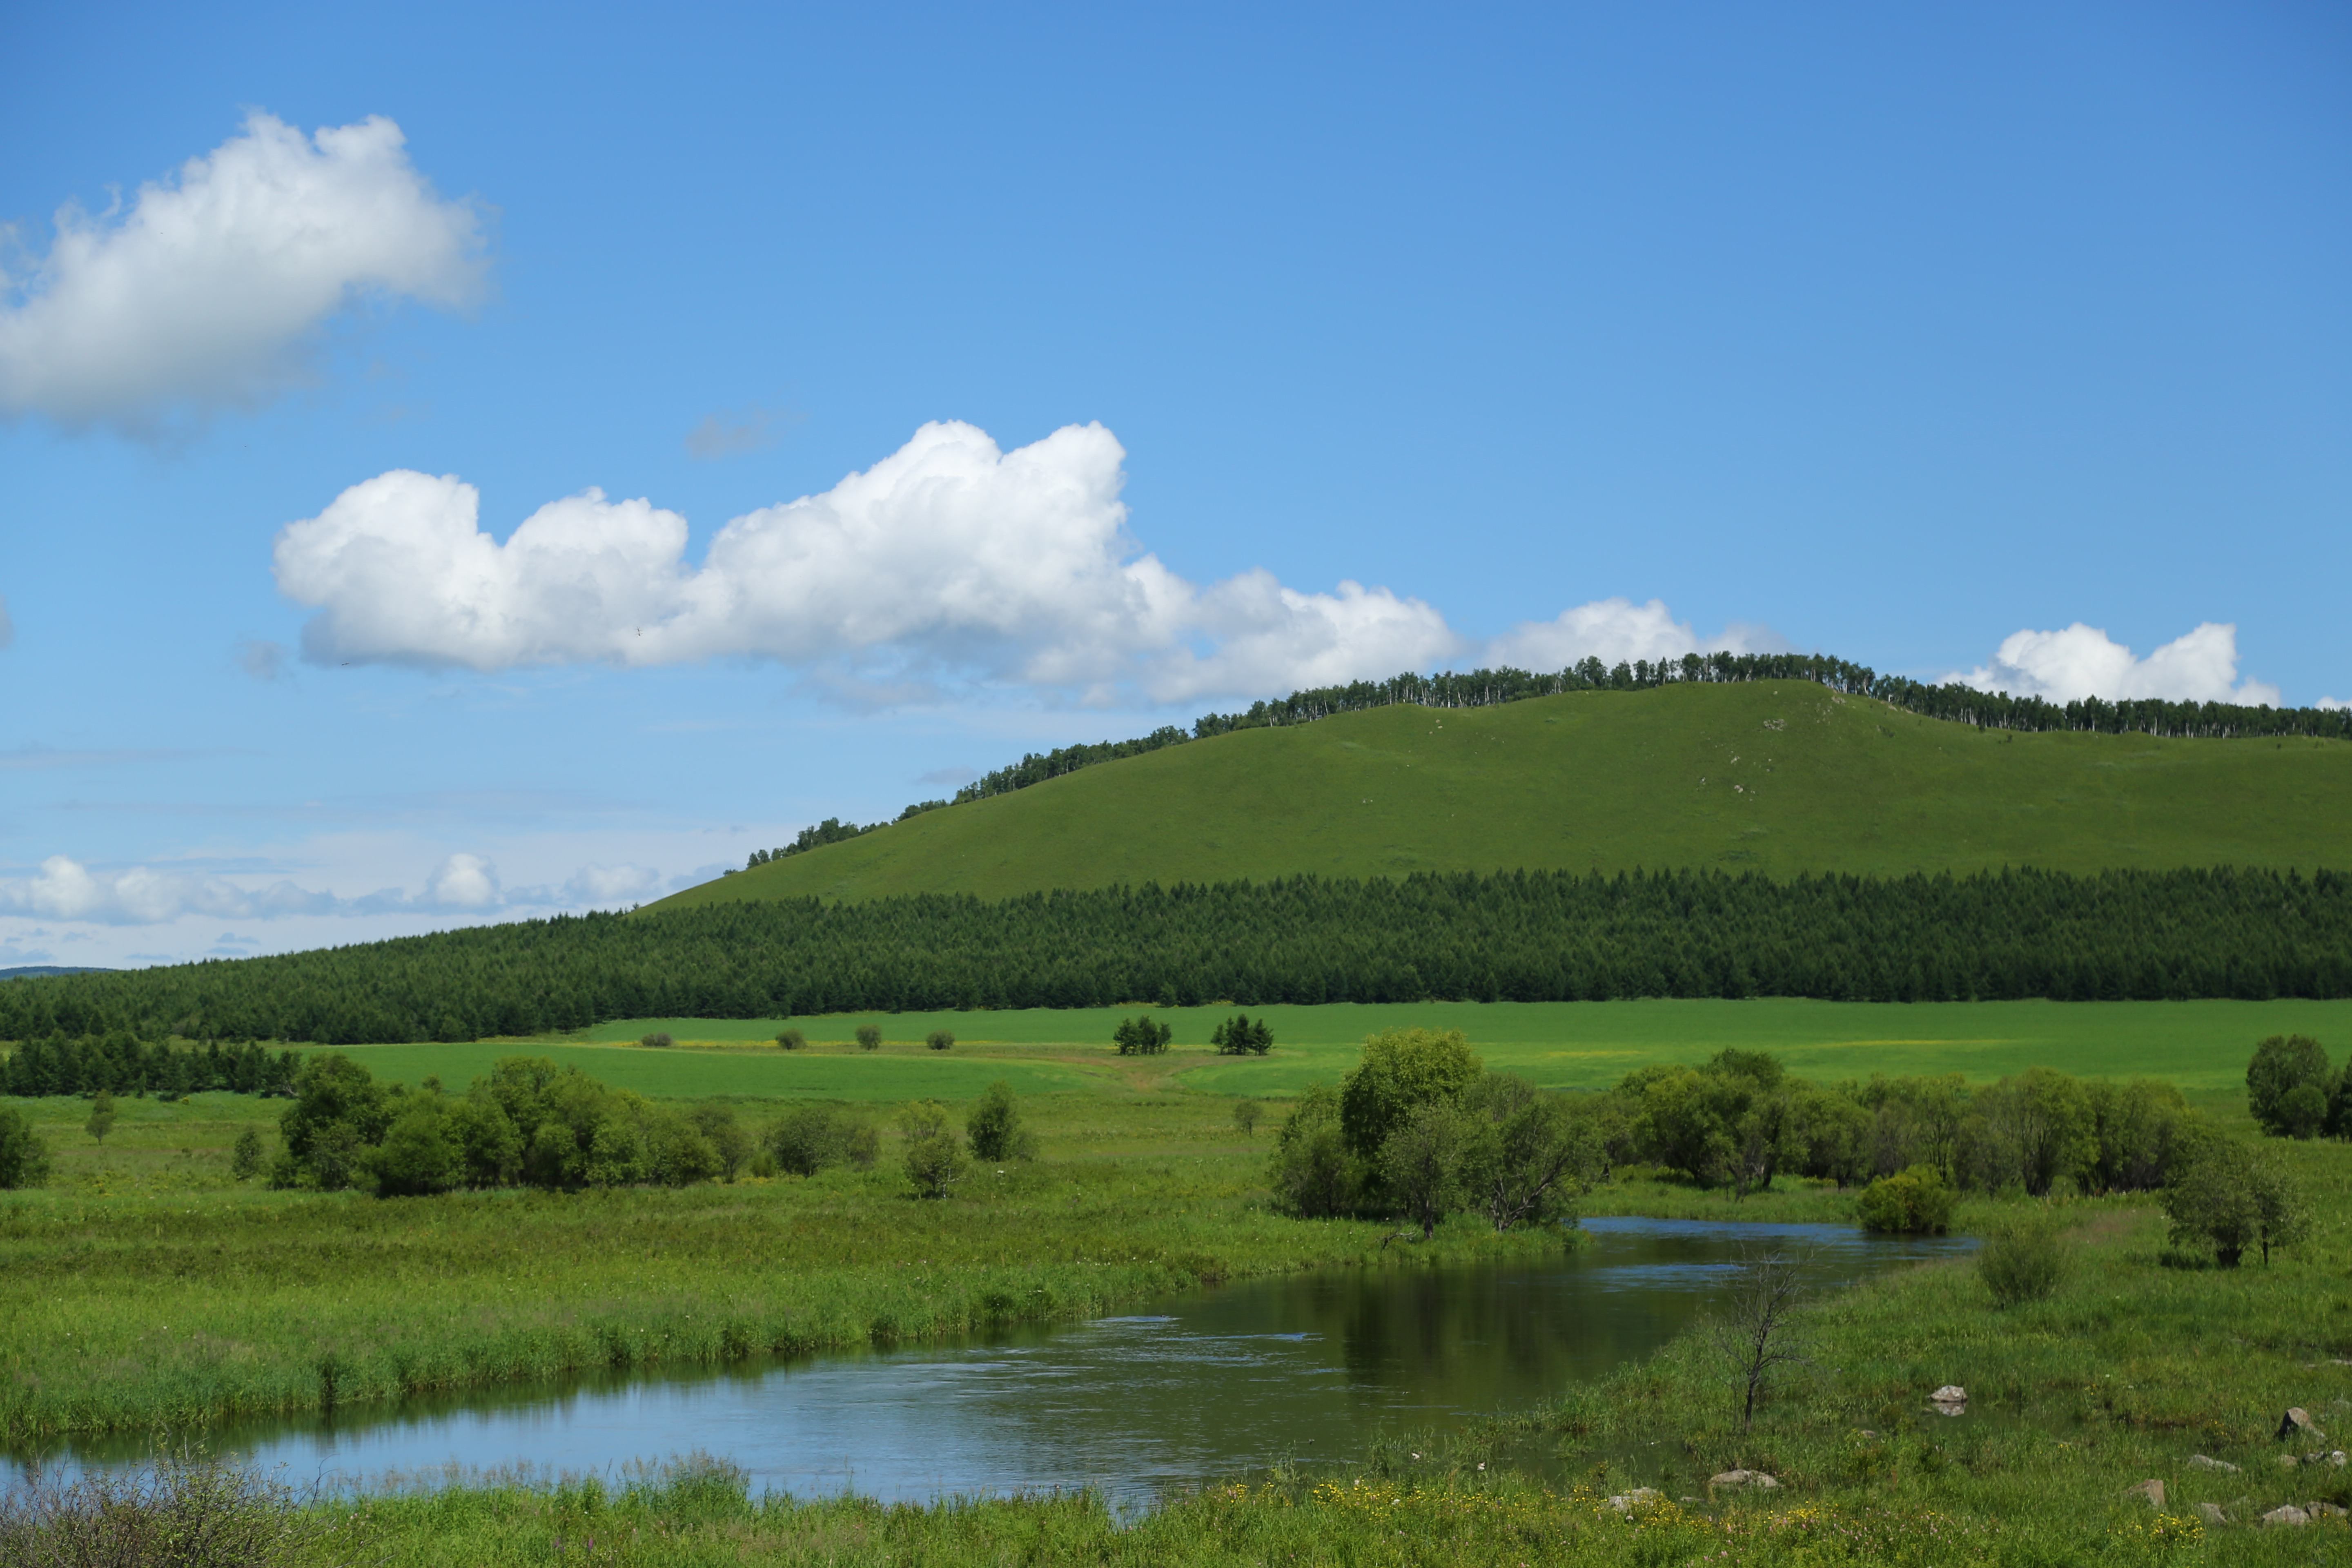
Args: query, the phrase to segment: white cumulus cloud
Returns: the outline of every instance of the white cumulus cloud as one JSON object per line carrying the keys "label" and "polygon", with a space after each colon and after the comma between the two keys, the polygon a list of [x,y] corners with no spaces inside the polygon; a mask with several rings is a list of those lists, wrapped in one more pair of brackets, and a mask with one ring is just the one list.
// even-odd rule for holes
{"label": "white cumulus cloud", "polygon": [[928,423],[898,452],[824,492],[735,517],[713,539],[699,568],[687,563],[687,521],[644,500],[613,501],[593,489],[540,508],[502,543],[480,528],[478,492],[457,479],[397,469],[348,489],[318,516],[286,526],[274,550],[280,591],[320,612],[304,630],[305,653],[322,663],[376,661],[492,669],[579,662],[642,666],[746,656],[830,668],[834,685],[887,701],[924,696],[929,675],[952,673],[1078,691],[1098,700],[1129,685],[1160,701],[1385,675],[1447,656],[1461,645],[1433,607],[1349,582],[1335,594],[1297,593],[1256,572],[1202,588],[1179,577],[1127,535],[1122,447],[1101,425],[1072,426],[1009,453],[968,423]]}
{"label": "white cumulus cloud", "polygon": [[427,901],[443,909],[475,910],[491,908],[500,902],[500,891],[494,866],[485,858],[464,852],[450,855],[427,882]]}
{"label": "white cumulus cloud", "polygon": [[2250,678],[2240,681],[2234,624],[2208,622],[2141,658],[2101,630],[2079,622],[2057,631],[2020,630],[2003,640],[1989,664],[1944,678],[1984,690],[2037,697],[2059,703],[2096,697],[2111,700],[2154,699],[2281,706],[2279,688]]}
{"label": "white cumulus cloud", "polygon": [[1689,624],[1676,621],[1663,601],[1654,598],[1642,605],[1620,595],[1570,608],[1551,621],[1523,623],[1486,645],[1486,662],[1540,672],[1563,669],[1590,657],[1610,666],[1622,662],[1674,660],[1688,653],[1719,651],[1745,653],[1790,651],[1790,645],[1769,627],[1735,623],[1713,638],[1700,639]]}
{"label": "white cumulus cloud", "polygon": [[223,879],[139,866],[117,872],[95,871],[62,854],[48,857],[31,877],[0,879],[0,911],[59,920],[112,924],[152,924],[194,913],[231,918],[258,918],[329,911],[338,902],[330,895],[307,891],[286,880],[257,890]]}
{"label": "white cumulus cloud", "polygon": [[106,421],[143,432],[169,409],[256,405],[300,378],[315,329],[358,297],[373,294],[454,306],[474,298],[481,283],[479,214],[470,203],[440,200],[409,160],[399,126],[381,116],[306,135],[269,115],[253,113],[240,133],[164,180],[142,186],[125,212],[91,216],[70,205],[58,212],[52,247],[20,276],[0,278],[0,413],[46,415],[71,426]]}

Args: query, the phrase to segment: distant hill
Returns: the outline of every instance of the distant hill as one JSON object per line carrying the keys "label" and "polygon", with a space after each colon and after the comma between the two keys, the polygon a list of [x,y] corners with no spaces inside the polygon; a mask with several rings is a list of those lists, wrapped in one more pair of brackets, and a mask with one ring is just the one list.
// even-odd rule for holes
{"label": "distant hill", "polygon": [[778,859],[673,895],[649,910],[808,895],[851,900],[938,890],[996,897],[1061,888],[1319,876],[1384,877],[1427,871],[1688,868],[1876,876],[2027,866],[2074,872],[2211,866],[2352,868],[2352,742],[2305,735],[2177,739],[2141,734],[1985,729],[1926,716],[1802,679],[1571,692],[1483,708],[1378,707],[1302,724],[1237,731],[1097,764],[1003,795],[929,811],[855,838]]}
{"label": "distant hill", "polygon": [[87,966],[28,965],[0,969],[0,980],[43,977],[89,973],[118,973],[112,969]]}

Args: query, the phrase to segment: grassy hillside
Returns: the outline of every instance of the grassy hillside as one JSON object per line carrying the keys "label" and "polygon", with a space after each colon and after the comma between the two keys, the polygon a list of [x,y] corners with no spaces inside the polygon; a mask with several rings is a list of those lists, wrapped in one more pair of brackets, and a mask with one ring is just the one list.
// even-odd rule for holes
{"label": "grassy hillside", "polygon": [[1366,878],[1438,870],[1709,867],[1788,877],[1812,870],[1880,875],[2024,865],[2081,872],[2114,868],[2352,866],[2352,743],[2303,737],[2236,741],[1974,730],[1799,681],[1675,685],[1647,691],[1574,693],[1482,709],[1385,708],[1292,727],[1243,731],[1084,770],[1027,789],[925,815],[844,844],[807,852],[679,892],[652,908],[808,894],[845,900],[928,891],[1008,894],[1151,881],[1255,879],[1301,872]]}

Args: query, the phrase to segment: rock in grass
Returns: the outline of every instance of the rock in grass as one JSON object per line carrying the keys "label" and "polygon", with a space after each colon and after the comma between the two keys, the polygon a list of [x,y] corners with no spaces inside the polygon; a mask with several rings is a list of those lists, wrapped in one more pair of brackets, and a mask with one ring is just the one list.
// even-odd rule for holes
{"label": "rock in grass", "polygon": [[2282,1440],[2296,1436],[2316,1439],[2323,1439],[2325,1436],[2303,1407],[2291,1407],[2284,1412],[2276,1433],[2276,1437]]}
{"label": "rock in grass", "polygon": [[2200,1519],[2208,1525],[2220,1526],[2229,1523],[2227,1515],[2219,1505],[2208,1501],[2196,1504],[2195,1510]]}
{"label": "rock in grass", "polygon": [[2194,1454],[2185,1462],[2189,1468],[2223,1472],[2235,1473],[2241,1469],[2238,1466],[2200,1454]]}
{"label": "rock in grass", "polygon": [[2328,1501],[2314,1500],[2304,1505],[2306,1511],[2314,1520],[2331,1519],[2342,1519],[2347,1517],[2347,1511],[2345,1508]]}
{"label": "rock in grass", "polygon": [[2126,1489],[2123,1494],[2126,1498],[2137,1497],[2145,1499],[2152,1508],[2160,1509],[2164,1506],[2166,1495],[2165,1484],[2161,1479],[2150,1478]]}
{"label": "rock in grass", "polygon": [[1735,1468],[1710,1477],[1709,1488],[1754,1488],[1761,1489],[1777,1489],[1780,1485],[1776,1478],[1765,1473],[1743,1468]]}
{"label": "rock in grass", "polygon": [[2322,1463],[2340,1468],[2347,1466],[2347,1451],[2339,1449],[2322,1454],[2315,1454],[2308,1457],[2307,1463]]}
{"label": "rock in grass", "polygon": [[1621,1513],[1631,1513],[1634,1509],[1654,1505],[1664,1500],[1664,1494],[1654,1488],[1635,1488],[1624,1494],[1612,1496],[1606,1499],[1606,1505]]}
{"label": "rock in grass", "polygon": [[2293,1527],[2308,1525],[2311,1521],[2310,1515],[2304,1510],[2290,1504],[2274,1509],[2261,1516],[2260,1523],[2266,1526]]}
{"label": "rock in grass", "polygon": [[1939,1405],[1955,1404],[1966,1405],[1969,1396],[1964,1387],[1955,1384],[1946,1384],[1936,1389],[1929,1396],[1931,1401]]}

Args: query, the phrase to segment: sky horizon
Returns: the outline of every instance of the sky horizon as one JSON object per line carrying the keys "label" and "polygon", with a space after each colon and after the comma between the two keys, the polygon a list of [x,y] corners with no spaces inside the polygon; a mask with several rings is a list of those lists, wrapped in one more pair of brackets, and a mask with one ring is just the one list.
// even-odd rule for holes
{"label": "sky horizon", "polygon": [[0,967],[232,957],[643,900],[713,876],[826,816],[869,822],[1043,748],[1131,735],[1305,687],[1439,668],[1792,649],[2020,693],[2340,705],[2352,691],[2336,588],[2352,560],[2352,17],[2322,5],[1991,6],[1943,15],[1854,7],[1196,9],[1168,16],[1065,8],[467,8],[421,4],[391,19],[278,5],[15,12],[0,37]]}

